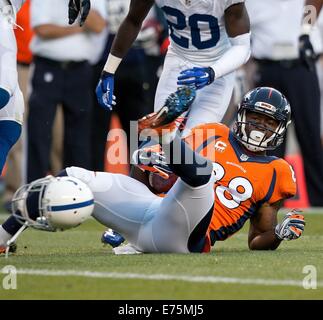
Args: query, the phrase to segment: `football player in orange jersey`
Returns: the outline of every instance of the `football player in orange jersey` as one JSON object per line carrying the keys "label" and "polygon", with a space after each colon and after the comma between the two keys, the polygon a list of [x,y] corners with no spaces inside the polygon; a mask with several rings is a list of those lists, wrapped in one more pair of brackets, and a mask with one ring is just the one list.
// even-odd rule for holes
{"label": "football player in orange jersey", "polygon": [[[290,107],[288,102],[282,94],[273,88],[257,88],[247,93],[239,106],[236,122],[232,131],[227,127],[221,124],[205,124],[195,128],[186,140],[194,150],[213,161],[216,180],[214,185],[215,201],[212,218],[206,236],[201,242],[204,246],[202,251],[207,252],[215,242],[224,240],[242,228],[245,222],[250,218],[250,226],[248,242],[250,250],[277,249],[282,239],[296,239],[301,235],[305,225],[303,216],[296,211],[288,213],[281,224],[277,224],[277,213],[284,200],[296,194],[296,181],[292,167],[284,160],[273,157],[266,156],[266,150],[273,150],[283,142],[285,131],[290,122]],[[138,168],[148,172],[146,182],[155,193],[166,192],[174,185],[174,174],[170,174],[170,169],[165,156],[159,145],[151,147],[140,149],[135,154]],[[102,235],[102,241],[115,247],[124,240],[119,234],[110,229]],[[141,181],[145,181],[145,176],[139,175]],[[152,162],[147,162],[148,157]]]}
{"label": "football player in orange jersey", "polygon": [[[271,88],[257,88],[246,95],[239,108],[237,120],[233,132],[223,125],[211,124],[194,129],[191,136],[185,141],[178,135],[174,122],[181,113],[189,108],[195,97],[195,90],[189,87],[180,88],[167,99],[164,106],[160,111],[139,120],[138,126],[142,135],[148,135],[162,143],[165,152],[157,162],[158,170],[164,170],[164,166],[179,177],[164,198],[160,197],[151,192],[143,183],[124,175],[101,172],[94,172],[75,167],[66,168],[60,175],[72,177],[86,183],[93,193],[95,206],[92,214],[95,219],[124,236],[128,241],[127,250],[118,247],[118,253],[131,252],[173,252],[177,253],[208,252],[215,241],[223,240],[240,229],[249,217],[251,222],[249,238],[249,248],[259,250],[276,249],[283,239],[290,240],[300,238],[305,224],[303,216],[295,212],[288,213],[281,223],[277,223],[277,212],[283,199],[294,195],[296,188],[292,170],[284,160],[265,156],[265,150],[275,147],[281,143],[290,119],[290,106],[282,94]],[[52,212],[48,217],[45,209],[51,207],[51,203],[44,204],[43,197],[50,188],[49,179],[45,177],[44,184],[39,180],[24,187],[25,193],[19,192],[13,202],[14,216],[16,223],[6,221],[0,228],[0,245],[5,246],[18,231],[21,221],[27,226],[46,229],[56,213]],[[78,209],[74,204],[65,204],[63,209],[73,208]],[[33,188],[33,184],[41,184],[42,189]],[[76,196],[74,200],[78,203],[82,203]],[[59,200],[53,194],[54,202]],[[153,167],[145,164],[145,169]],[[142,160],[141,153],[137,156]]]}

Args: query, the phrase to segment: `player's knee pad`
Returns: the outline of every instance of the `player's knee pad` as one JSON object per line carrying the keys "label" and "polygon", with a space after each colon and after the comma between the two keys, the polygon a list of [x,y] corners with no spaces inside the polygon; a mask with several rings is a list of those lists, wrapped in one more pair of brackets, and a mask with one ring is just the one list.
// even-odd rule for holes
{"label": "player's knee pad", "polygon": [[10,97],[10,95],[8,91],[0,87],[0,109],[1,109],[7,105],[9,101]]}
{"label": "player's knee pad", "polygon": [[0,122],[0,175],[1,173],[4,165],[8,154],[13,145],[16,143],[19,138],[21,133],[22,127],[18,122],[12,121],[3,120],[1,121]]}

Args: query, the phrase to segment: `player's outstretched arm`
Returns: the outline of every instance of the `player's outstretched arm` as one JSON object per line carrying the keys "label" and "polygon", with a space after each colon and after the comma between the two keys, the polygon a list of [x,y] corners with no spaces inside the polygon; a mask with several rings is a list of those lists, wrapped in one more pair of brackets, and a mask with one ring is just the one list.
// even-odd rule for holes
{"label": "player's outstretched arm", "polygon": [[257,212],[250,220],[250,225],[248,239],[249,250],[274,250],[281,244],[281,240],[276,237],[275,232],[275,227],[277,224],[277,213],[281,205],[281,201],[272,205],[265,203],[259,208]]}
{"label": "player's outstretched arm", "polygon": [[111,54],[117,57],[122,58],[124,57],[138,35],[142,25],[143,20],[144,20],[154,3],[154,0],[131,0],[129,11],[126,17],[120,26],[112,45],[111,50]]}
{"label": "player's outstretched arm", "polygon": [[298,239],[302,234],[305,224],[304,217],[298,212],[294,210],[286,214],[280,224],[277,221],[277,214],[282,202],[280,201],[271,205],[266,203],[259,209],[254,217],[250,221],[250,225],[248,241],[250,250],[275,250],[280,244],[282,240],[291,240]]}
{"label": "player's outstretched arm", "polygon": [[112,45],[111,50],[106,63],[99,82],[96,89],[96,93],[99,105],[103,108],[111,111],[114,104],[114,98],[113,94],[114,88],[114,74],[122,60],[135,40],[141,28],[143,20],[144,20],[154,3],[154,0],[131,0],[128,14],[120,26]]}

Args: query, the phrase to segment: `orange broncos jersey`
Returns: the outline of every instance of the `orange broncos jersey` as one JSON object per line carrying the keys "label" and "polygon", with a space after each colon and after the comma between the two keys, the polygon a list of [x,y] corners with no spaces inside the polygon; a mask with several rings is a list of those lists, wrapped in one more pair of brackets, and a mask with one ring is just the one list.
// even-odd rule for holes
{"label": "orange broncos jersey", "polygon": [[212,219],[208,229],[207,240],[204,248],[204,252],[208,252],[215,241],[224,240],[242,228],[245,222],[256,213],[258,208],[265,202],[272,204],[280,200],[294,196],[296,192],[296,180],[292,168],[285,160],[270,156],[263,156],[252,154],[242,147],[228,127],[222,124],[214,123],[216,124],[204,124],[193,129],[192,134],[186,140],[192,147],[202,155],[213,161],[213,164],[216,181],[214,186],[215,196],[215,201]]}

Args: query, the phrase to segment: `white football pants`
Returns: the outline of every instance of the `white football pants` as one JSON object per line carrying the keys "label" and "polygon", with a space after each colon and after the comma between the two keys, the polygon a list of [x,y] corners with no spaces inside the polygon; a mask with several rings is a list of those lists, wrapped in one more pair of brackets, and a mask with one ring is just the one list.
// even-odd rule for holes
{"label": "white football pants", "polygon": [[128,176],[104,172],[95,172],[76,167],[70,167],[66,169],[68,175],[79,179],[88,185],[94,194],[95,206],[92,216],[104,225],[120,233],[138,250],[144,252],[164,252],[189,253],[188,246],[188,240],[193,230],[212,208],[214,203],[213,176],[207,184],[196,188],[189,186],[179,178],[164,199],[154,194],[142,183]]}
{"label": "white football pants", "polygon": [[[212,84],[208,85],[197,91],[197,95],[195,100],[193,103],[187,116],[188,118],[183,134],[184,137],[189,134],[189,130],[200,124],[207,123],[221,122],[222,119],[229,105],[233,90],[235,81],[235,71],[229,74],[215,80]],[[154,110],[157,111],[162,107],[169,94],[177,90],[177,79],[181,71],[189,68],[200,67],[186,60],[184,60],[173,52],[169,52],[166,56],[161,76],[157,88],[155,97]]]}
{"label": "white football pants", "polygon": [[10,99],[8,103],[5,107],[0,110],[0,120],[12,120],[17,122],[21,124],[23,120],[24,104],[23,96],[18,84],[17,65],[16,59],[17,51],[16,41],[13,28],[13,24],[8,19],[3,17],[0,12],[0,87],[8,91],[10,95]]}

